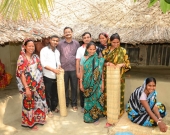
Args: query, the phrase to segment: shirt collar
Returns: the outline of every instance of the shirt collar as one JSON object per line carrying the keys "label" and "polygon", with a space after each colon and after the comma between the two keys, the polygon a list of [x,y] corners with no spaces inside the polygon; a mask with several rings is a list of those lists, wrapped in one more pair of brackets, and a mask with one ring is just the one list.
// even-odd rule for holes
{"label": "shirt collar", "polygon": [[85,44],[83,44],[82,47],[85,48],[86,48]]}
{"label": "shirt collar", "polygon": [[[48,49],[51,49],[52,50],[50,46],[50,44],[48,44]],[[57,49],[56,47],[55,50]]]}
{"label": "shirt collar", "polygon": [[68,43],[68,44],[73,43],[73,40],[69,43],[64,39],[64,43]]}

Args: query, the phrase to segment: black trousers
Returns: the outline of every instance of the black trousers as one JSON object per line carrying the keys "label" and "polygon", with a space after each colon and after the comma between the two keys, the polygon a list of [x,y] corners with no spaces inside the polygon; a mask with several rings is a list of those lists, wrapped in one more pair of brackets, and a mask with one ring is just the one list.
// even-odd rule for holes
{"label": "black trousers", "polygon": [[78,84],[77,80],[76,71],[65,71],[64,77],[65,87],[66,101],[66,105],[68,108],[69,104],[69,83],[70,81],[71,91],[71,105],[72,107],[77,106],[77,84]]}
{"label": "black trousers", "polygon": [[51,79],[44,76],[43,78],[44,80],[45,89],[46,99],[48,107],[49,112],[50,111],[54,111],[56,108],[58,104],[58,97],[57,86],[56,79]]}

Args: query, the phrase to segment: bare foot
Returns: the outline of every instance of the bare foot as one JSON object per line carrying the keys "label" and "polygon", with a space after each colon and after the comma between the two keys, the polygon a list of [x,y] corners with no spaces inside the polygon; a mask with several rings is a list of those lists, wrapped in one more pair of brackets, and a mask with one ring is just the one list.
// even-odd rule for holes
{"label": "bare foot", "polygon": [[53,113],[51,111],[48,113],[48,117],[51,118],[53,117]]}
{"label": "bare foot", "polygon": [[38,127],[37,126],[33,126],[32,129],[32,130],[36,130],[34,131],[38,130]]}

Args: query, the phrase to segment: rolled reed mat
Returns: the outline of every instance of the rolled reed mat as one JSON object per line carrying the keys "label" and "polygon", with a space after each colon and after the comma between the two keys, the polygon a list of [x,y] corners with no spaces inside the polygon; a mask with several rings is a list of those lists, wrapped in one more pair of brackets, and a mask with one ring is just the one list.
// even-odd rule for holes
{"label": "rolled reed mat", "polygon": [[111,66],[107,66],[106,79],[106,83],[107,99],[107,122],[111,124],[117,123],[118,121],[119,116],[120,112],[120,68],[115,68]]}
{"label": "rolled reed mat", "polygon": [[57,83],[58,95],[60,110],[60,115],[63,116],[67,116],[66,100],[65,96],[65,92],[64,77],[64,70],[60,70],[60,74],[56,74],[57,78]]}
{"label": "rolled reed mat", "polygon": [[[169,129],[165,132],[164,133],[160,131],[159,127],[158,126],[154,127],[148,127],[139,125],[130,121],[128,117],[127,113],[124,113],[122,117],[120,118],[118,123],[114,126],[108,129],[108,131],[107,135],[116,135],[116,133],[121,132],[123,134],[125,132],[129,132],[133,134],[134,135],[170,135],[170,122],[169,124],[170,116],[168,112],[167,114],[168,115],[164,117],[163,120],[166,124],[168,128]],[[169,112],[169,110],[167,111]]]}

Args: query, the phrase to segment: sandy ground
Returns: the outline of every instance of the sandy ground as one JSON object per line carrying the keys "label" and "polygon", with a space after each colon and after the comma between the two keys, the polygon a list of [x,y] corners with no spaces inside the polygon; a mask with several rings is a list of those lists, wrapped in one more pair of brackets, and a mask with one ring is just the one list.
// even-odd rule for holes
{"label": "sandy ground", "polygon": [[[55,114],[53,118],[47,118],[47,123],[43,126],[40,125],[38,131],[33,131],[28,128],[25,128],[21,127],[21,97],[18,92],[15,82],[15,80],[13,80],[11,84],[6,89],[2,90],[0,90],[0,135],[28,135],[32,134],[37,135],[42,135],[46,134],[51,135],[55,134],[56,135],[87,135],[85,134],[94,135],[107,135],[109,130],[109,129],[104,128],[104,126],[106,121],[105,117],[100,119],[100,124],[98,125],[91,124],[87,124],[83,122],[83,115],[81,112],[80,106],[77,112],[73,112],[71,108],[67,108],[68,114],[66,117],[61,117],[60,114]],[[170,68],[166,67],[132,67],[134,68],[130,71],[126,73],[126,80],[125,99],[125,103],[126,103],[132,91],[137,87],[141,85],[146,77],[151,76],[155,77],[157,79],[157,83],[158,101],[159,101],[165,104],[168,110],[170,110],[170,106],[168,98],[169,98],[170,92]]]}

